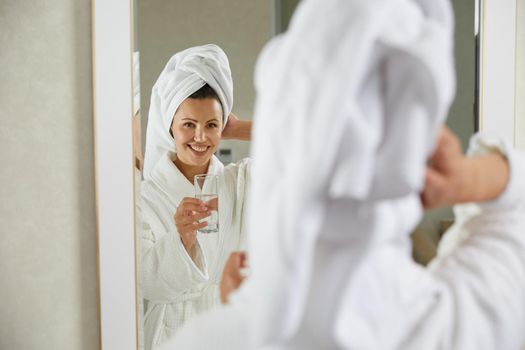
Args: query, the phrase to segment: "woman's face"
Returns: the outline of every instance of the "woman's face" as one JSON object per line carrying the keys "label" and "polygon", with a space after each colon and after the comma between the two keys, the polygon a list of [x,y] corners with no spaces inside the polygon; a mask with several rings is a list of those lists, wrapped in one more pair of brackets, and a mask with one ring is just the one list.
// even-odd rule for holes
{"label": "woman's face", "polygon": [[173,119],[171,128],[172,134],[175,140],[178,160],[187,166],[198,167],[207,167],[210,159],[217,149],[221,137],[222,129],[222,116],[223,114],[221,104],[214,98],[197,99],[187,98],[180,105]]}

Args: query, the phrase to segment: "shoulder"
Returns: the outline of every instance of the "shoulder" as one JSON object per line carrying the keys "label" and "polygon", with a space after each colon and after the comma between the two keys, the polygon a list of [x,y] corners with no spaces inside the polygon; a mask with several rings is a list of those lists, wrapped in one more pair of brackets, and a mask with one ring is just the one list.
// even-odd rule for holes
{"label": "shoulder", "polygon": [[235,176],[236,178],[240,177],[245,178],[250,175],[249,174],[251,170],[252,163],[252,159],[250,158],[245,158],[233,163],[228,164],[224,167],[223,172],[224,176]]}
{"label": "shoulder", "polygon": [[246,157],[234,163],[231,163],[226,166],[227,167],[248,167],[251,165],[252,161],[252,159],[248,157]]}
{"label": "shoulder", "polygon": [[228,192],[234,192],[240,194],[244,194],[246,190],[249,183],[251,168],[252,160],[248,157],[237,162],[226,165],[223,170],[221,174],[221,182],[225,189],[228,188]]}

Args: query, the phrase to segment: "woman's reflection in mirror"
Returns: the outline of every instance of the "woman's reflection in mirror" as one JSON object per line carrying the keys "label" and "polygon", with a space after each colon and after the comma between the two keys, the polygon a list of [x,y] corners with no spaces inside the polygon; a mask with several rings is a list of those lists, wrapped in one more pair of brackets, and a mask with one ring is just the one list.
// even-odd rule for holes
{"label": "woman's reflection in mirror", "polygon": [[[245,204],[251,164],[250,159],[244,159],[224,166],[214,155],[221,139],[249,140],[251,136],[251,122],[240,120],[232,113],[233,86],[229,64],[225,53],[217,45],[204,45],[179,52],[170,59],[153,88],[147,130],[144,176],[145,180],[141,187],[141,200],[137,203],[141,221],[139,229],[141,237],[140,288],[145,301],[144,330],[144,342],[147,350],[156,348],[172,335],[188,320],[197,314],[220,305],[219,281],[225,263],[230,253],[244,248],[244,220]],[[219,229],[217,233],[201,234],[196,231],[207,225],[206,220],[211,214],[212,209],[207,202],[194,198],[194,176],[200,174],[218,175]]]}

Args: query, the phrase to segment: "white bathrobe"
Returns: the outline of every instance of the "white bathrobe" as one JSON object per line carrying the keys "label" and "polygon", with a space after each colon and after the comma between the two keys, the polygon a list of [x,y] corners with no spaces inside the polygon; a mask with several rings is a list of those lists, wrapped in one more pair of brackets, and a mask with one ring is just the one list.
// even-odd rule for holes
{"label": "white bathrobe", "polygon": [[475,136],[471,142],[470,154],[483,154],[492,150],[498,150],[507,156],[510,166],[510,180],[504,192],[494,201],[482,203],[471,203],[454,206],[455,223],[446,233],[439,247],[438,255],[425,269],[411,261],[408,242],[403,240],[385,241],[377,245],[356,274],[348,281],[344,259],[352,259],[352,248],[348,245],[325,242],[318,246],[316,260],[319,269],[329,262],[330,266],[314,275],[311,291],[316,293],[310,297],[306,316],[298,330],[289,340],[261,346],[254,343],[258,332],[253,323],[257,301],[244,287],[232,295],[229,304],[211,312],[200,315],[185,326],[162,350],[184,350],[315,349],[403,349],[412,350],[455,349],[464,350],[523,349],[525,319],[525,190],[525,156],[512,151],[508,146],[489,137]]}
{"label": "white bathrobe", "polygon": [[449,0],[303,0],[299,6],[287,33],[273,40],[262,53],[256,71],[257,98],[252,152],[257,161],[254,165],[248,219],[248,255],[252,273],[233,298],[231,305],[194,321],[171,344],[171,349],[461,349],[518,349],[523,344],[525,324],[525,217],[524,159],[516,160],[509,149],[503,151],[510,156],[511,180],[504,194],[496,202],[478,206],[477,214],[467,219],[458,217],[458,225],[474,234],[429,270],[412,261],[409,235],[423,214],[420,199],[426,164],[453,97],[454,83],[452,15]]}
{"label": "white bathrobe", "polygon": [[[411,290],[406,291],[393,283],[412,281],[412,272],[396,274],[403,264],[412,264],[409,234],[419,221],[422,211],[419,196],[423,186],[426,160],[431,154],[439,128],[444,121],[454,93],[453,36],[452,12],[448,0],[306,0],[299,5],[287,33],[268,44],[259,58],[256,74],[257,93],[253,155],[257,160],[253,170],[253,210],[249,215],[249,245],[253,277],[245,287],[254,297],[255,344],[313,346],[381,349],[375,341],[394,344],[395,339],[387,339],[376,317],[388,320],[388,327],[400,324],[387,307],[390,302],[397,308],[403,299],[415,297]],[[381,293],[391,293],[395,302]],[[396,295],[397,289],[408,296]],[[388,281],[397,275],[400,280]]]}
{"label": "white bathrobe", "polygon": [[231,252],[240,249],[244,246],[244,217],[246,198],[246,187],[249,179],[250,161],[246,159],[234,164],[224,166],[216,157],[212,157],[207,173],[219,175],[219,232],[215,234],[197,234],[197,256],[194,262],[188,255],[182,243],[173,219],[178,205],[183,197],[194,197],[194,187],[184,176],[173,163],[175,153],[169,152],[164,154],[151,172],[148,180],[144,181],[141,191],[142,197],[138,208],[141,220],[140,231],[142,238],[141,252],[142,258],[139,264],[141,272],[141,292],[147,304],[144,320],[145,349],[154,349],[180,328],[182,324],[200,312],[215,308],[220,302],[218,285],[225,262]]}

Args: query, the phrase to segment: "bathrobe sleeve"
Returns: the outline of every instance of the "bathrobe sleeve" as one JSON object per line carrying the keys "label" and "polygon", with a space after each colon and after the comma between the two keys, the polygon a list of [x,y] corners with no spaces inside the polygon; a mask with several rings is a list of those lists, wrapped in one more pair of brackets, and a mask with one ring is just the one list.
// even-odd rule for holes
{"label": "bathrobe sleeve", "polygon": [[206,258],[197,239],[197,254],[194,262],[186,251],[174,226],[164,233],[157,223],[156,215],[140,204],[137,209],[142,211],[141,216],[150,220],[143,220],[139,227],[142,245],[141,250],[142,258],[140,262],[143,295],[145,299],[156,301],[166,301],[173,300],[185,293],[193,291],[209,279]]}
{"label": "bathrobe sleeve", "polygon": [[496,200],[488,203],[460,205],[455,208],[456,222],[444,238],[439,249],[438,255],[428,268],[444,285],[445,292],[442,299],[449,299],[450,314],[445,322],[448,328],[450,343],[442,345],[450,349],[519,349],[524,345],[525,311],[525,184],[525,157],[496,142],[477,136],[470,142],[474,147],[474,154],[491,149],[499,149],[507,156],[510,166],[510,179],[505,192]]}
{"label": "bathrobe sleeve", "polygon": [[227,251],[236,250],[246,250],[246,228],[247,206],[249,194],[248,190],[250,182],[252,162],[251,158],[245,158],[237,162],[227,165],[224,169],[223,180],[224,178],[226,188],[230,188],[233,189],[224,194],[224,198],[227,202],[231,202],[231,208],[232,222],[238,222],[239,228],[233,231],[238,232],[235,238],[228,241],[225,245]]}

